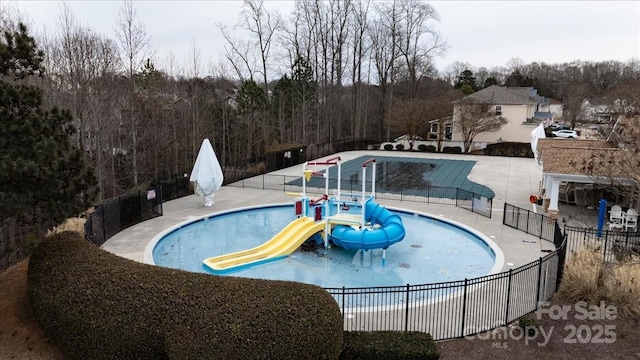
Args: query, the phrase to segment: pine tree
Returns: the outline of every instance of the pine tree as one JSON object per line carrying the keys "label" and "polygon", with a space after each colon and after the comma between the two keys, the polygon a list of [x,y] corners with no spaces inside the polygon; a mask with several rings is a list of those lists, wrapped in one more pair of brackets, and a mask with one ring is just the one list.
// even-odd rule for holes
{"label": "pine tree", "polygon": [[28,33],[26,26],[21,23],[16,31],[4,30],[0,42],[0,150],[0,219],[13,218],[23,223],[40,224],[58,223],[68,217],[79,214],[90,206],[95,198],[96,190],[96,180],[92,169],[88,167],[80,149],[71,143],[70,139],[76,131],[72,123],[73,119],[69,111],[59,109],[55,107],[47,111],[42,108],[42,89],[29,83],[32,77],[43,74],[44,70],[41,65],[43,53],[37,50],[35,41]]}

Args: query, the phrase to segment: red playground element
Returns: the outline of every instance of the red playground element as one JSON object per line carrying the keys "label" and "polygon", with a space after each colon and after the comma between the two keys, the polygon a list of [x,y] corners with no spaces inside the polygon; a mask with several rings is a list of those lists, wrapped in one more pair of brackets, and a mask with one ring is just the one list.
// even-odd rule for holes
{"label": "red playground element", "polygon": [[323,194],[321,197],[314,199],[310,200],[309,204],[312,205],[314,205],[319,202],[324,200],[328,200],[328,196],[327,194]]}
{"label": "red playground element", "polygon": [[295,204],[295,215],[297,216],[301,216],[302,214],[302,201],[296,201]]}
{"label": "red playground element", "polygon": [[315,216],[314,220],[317,221],[322,220],[322,207],[318,206],[319,207],[315,207]]}

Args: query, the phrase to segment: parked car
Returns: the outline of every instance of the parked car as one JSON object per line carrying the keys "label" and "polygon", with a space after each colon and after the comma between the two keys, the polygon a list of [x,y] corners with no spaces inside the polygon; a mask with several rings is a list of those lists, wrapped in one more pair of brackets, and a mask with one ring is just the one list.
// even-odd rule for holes
{"label": "parked car", "polygon": [[552,133],[555,137],[566,138],[578,138],[578,134],[576,131],[572,130],[555,130],[557,131],[553,131]]}
{"label": "parked car", "polygon": [[557,126],[553,129],[554,131],[563,130],[570,130],[572,129],[568,126],[564,125],[560,125],[558,126]]}

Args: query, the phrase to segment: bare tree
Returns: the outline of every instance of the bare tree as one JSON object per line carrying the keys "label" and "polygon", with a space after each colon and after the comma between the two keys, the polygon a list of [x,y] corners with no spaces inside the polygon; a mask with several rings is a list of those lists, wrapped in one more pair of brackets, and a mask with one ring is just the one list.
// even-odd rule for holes
{"label": "bare tree", "polygon": [[[64,4],[61,9],[57,32],[51,37],[45,39],[44,43],[47,50],[46,60],[49,70],[48,94],[51,101],[72,111],[78,130],[77,142],[82,149],[86,158],[93,163],[101,189],[106,189],[108,181],[116,176],[107,170],[105,164],[110,160],[109,143],[110,133],[118,130],[113,111],[118,100],[117,92],[113,92],[113,78],[117,70],[118,58],[117,46],[113,41],[80,24],[74,17],[68,4]],[[105,196],[104,191],[100,193],[101,199]]]}
{"label": "bare tree", "polygon": [[357,2],[353,9],[351,27],[353,28],[351,40],[352,46],[352,83],[351,106],[351,133],[354,138],[362,138],[365,127],[363,123],[363,91],[367,88],[363,86],[363,66],[367,58],[366,53],[368,52],[370,45],[366,36],[368,19],[369,13],[370,1]]}
{"label": "bare tree", "polygon": [[138,118],[139,118],[138,110],[133,108],[135,92],[135,86],[134,75],[142,66],[145,60],[151,57],[151,41],[150,37],[147,33],[144,25],[138,17],[137,12],[134,6],[133,0],[123,0],[122,5],[117,18],[115,27],[116,35],[121,49],[126,76],[128,77],[130,86],[128,96],[129,100],[127,112],[129,116],[128,122],[130,127],[131,145],[131,155],[133,179],[133,184],[138,185],[138,175],[140,171],[138,164],[138,156],[137,152],[140,139]]}
{"label": "bare tree", "polygon": [[563,120],[570,123],[572,128],[575,127],[577,121],[582,119],[584,115],[583,102],[593,94],[591,87],[586,82],[576,82],[568,85],[565,90],[565,94],[561,99],[564,105],[563,116]]}
{"label": "bare tree", "polygon": [[264,7],[264,0],[244,0],[244,8],[241,14],[240,27],[248,32],[253,41],[251,42],[259,49],[260,71],[262,77],[265,94],[268,93],[268,65],[271,53],[271,48],[273,44],[276,32],[280,30],[282,26],[282,20],[280,16],[277,12],[271,12]]}
{"label": "bare tree", "polygon": [[377,76],[377,82],[380,87],[382,99],[382,104],[378,136],[382,136],[382,132],[385,120],[387,124],[386,136],[388,140],[390,136],[390,123],[387,118],[391,112],[395,79],[396,62],[398,58],[399,29],[399,11],[395,2],[391,3],[380,3],[376,8],[379,20],[374,20],[368,30],[368,35],[371,43],[372,61],[374,62]]}
{"label": "bare tree", "polygon": [[608,149],[592,149],[588,157],[582,160],[571,160],[571,164],[580,166],[582,171],[592,177],[596,183],[601,184],[620,198],[628,200],[629,206],[638,209],[640,205],[640,115],[622,115],[618,119],[608,140],[615,147]]}
{"label": "bare tree", "polygon": [[408,135],[409,139],[409,149],[412,150],[416,139],[418,138],[420,133],[425,133],[426,131],[425,125],[428,114],[428,109],[426,100],[420,99],[410,99],[406,100],[396,100],[394,106],[395,111],[391,114],[390,121],[394,129],[403,134]]}
{"label": "bare tree", "polygon": [[434,74],[433,58],[440,55],[446,50],[447,46],[440,33],[436,31],[430,23],[434,21],[439,21],[439,17],[435,9],[429,4],[425,2],[417,0],[401,0],[400,7],[401,25],[399,29],[400,35],[400,40],[397,44],[399,53],[403,60],[402,65],[402,69],[409,82],[412,96],[416,96],[419,84],[422,78]]}
{"label": "bare tree", "polygon": [[474,72],[474,68],[471,64],[464,62],[457,61],[447,66],[444,70],[442,70],[439,74],[442,79],[446,81],[452,86],[456,84],[458,77],[462,72],[466,70],[470,70]]}
{"label": "bare tree", "polygon": [[474,139],[478,134],[486,132],[493,132],[497,131],[509,121],[501,116],[497,116],[493,113],[489,111],[490,106],[479,102],[471,98],[459,100],[454,107],[454,125],[456,129],[461,132],[463,140],[465,153],[469,152]]}

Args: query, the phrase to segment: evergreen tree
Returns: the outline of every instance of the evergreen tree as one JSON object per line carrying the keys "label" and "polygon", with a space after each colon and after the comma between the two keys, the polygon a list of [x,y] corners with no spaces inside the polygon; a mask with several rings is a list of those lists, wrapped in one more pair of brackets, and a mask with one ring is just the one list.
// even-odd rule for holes
{"label": "evergreen tree", "polygon": [[476,78],[470,70],[463,70],[465,71],[461,72],[455,85],[454,88],[459,89],[466,85],[468,85],[468,87],[472,90],[471,94],[477,90],[476,79]]}
{"label": "evergreen tree", "polygon": [[95,198],[96,180],[92,170],[85,164],[81,150],[69,141],[75,132],[70,111],[53,108],[49,111],[42,109],[42,92],[40,88],[29,84],[30,76],[43,74],[42,63],[43,53],[38,51],[34,40],[28,33],[26,26],[20,24],[16,32],[4,30],[0,42],[0,149],[0,219],[13,218],[23,222],[48,224],[52,221],[57,223],[68,217],[75,215],[87,209]]}

